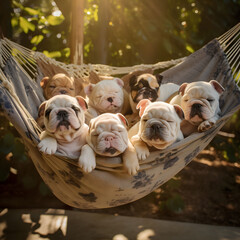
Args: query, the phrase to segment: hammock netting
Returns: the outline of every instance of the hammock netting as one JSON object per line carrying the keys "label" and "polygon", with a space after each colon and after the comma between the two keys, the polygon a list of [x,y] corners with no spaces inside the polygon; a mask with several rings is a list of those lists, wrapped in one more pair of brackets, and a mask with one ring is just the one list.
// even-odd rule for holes
{"label": "hammock netting", "polygon": [[[27,151],[42,178],[57,198],[63,202],[73,207],[85,209],[92,209],[113,207],[129,203],[147,195],[170,179],[186,166],[200,151],[206,147],[226,122],[240,107],[240,92],[238,87],[240,64],[240,23],[220,37],[213,40],[196,52],[185,58],[152,64],[127,67],[114,67],[105,65],[93,64],[74,65],[62,63],[50,58],[39,52],[32,51],[5,38],[0,40],[0,102],[5,115],[18,131],[21,136]],[[45,100],[39,82],[45,76],[50,76],[59,72],[64,72],[86,83],[90,72],[94,71],[101,75],[123,75],[134,71],[148,69],[162,71],[163,83],[172,82],[180,85],[185,82],[217,80],[225,89],[220,99],[220,104],[222,115],[214,127],[205,132],[195,133],[164,150],[153,151],[145,161],[140,163],[140,171],[134,176],[128,175],[123,169],[121,157],[109,158],[97,157],[97,167],[93,172],[86,174],[78,167],[77,159],[70,159],[59,154],[51,155],[42,154],[37,147],[41,130],[35,121],[37,117],[39,105]]]}

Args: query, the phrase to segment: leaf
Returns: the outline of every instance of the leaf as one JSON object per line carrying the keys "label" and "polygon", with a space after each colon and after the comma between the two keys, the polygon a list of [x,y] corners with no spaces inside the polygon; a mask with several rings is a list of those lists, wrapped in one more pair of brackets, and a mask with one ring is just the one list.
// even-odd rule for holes
{"label": "leaf", "polygon": [[189,45],[186,46],[186,50],[187,50],[191,53],[195,52],[194,51],[194,49]]}
{"label": "leaf", "polygon": [[47,52],[49,51],[43,51],[43,52],[47,57],[54,58],[61,57],[61,52],[59,51]]}
{"label": "leaf", "polygon": [[24,8],[24,9],[28,14],[33,15],[39,15],[40,13],[40,11],[38,10],[33,9],[28,7]]}
{"label": "leaf", "polygon": [[35,45],[38,45],[44,38],[44,36],[42,35],[38,35],[34,36],[31,40],[31,43]]}
{"label": "leaf", "polygon": [[13,17],[11,20],[11,23],[12,27],[16,27],[18,24],[18,18],[17,17]]}
{"label": "leaf", "polygon": [[63,48],[63,53],[65,57],[69,57],[70,55],[70,48],[65,48],[64,50]]}
{"label": "leaf", "polygon": [[20,19],[20,27],[23,29],[24,33],[28,33],[29,30],[34,31],[35,29],[35,25],[31,23],[26,19],[22,17],[18,18]]}
{"label": "leaf", "polygon": [[63,15],[59,16],[55,16],[51,15],[47,17],[47,20],[49,24],[53,26],[58,25],[62,23],[64,19]]}

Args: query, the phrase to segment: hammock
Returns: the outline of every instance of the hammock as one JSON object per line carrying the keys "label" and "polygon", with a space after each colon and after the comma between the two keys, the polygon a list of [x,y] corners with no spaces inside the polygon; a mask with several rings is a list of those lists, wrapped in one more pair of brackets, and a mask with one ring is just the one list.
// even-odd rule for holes
{"label": "hammock", "polygon": [[[57,198],[63,202],[75,208],[92,209],[113,207],[129,203],[145,196],[173,177],[191,161],[200,151],[206,147],[226,122],[240,107],[240,92],[237,85],[240,79],[240,36],[240,23],[220,37],[213,40],[196,52],[185,58],[152,64],[127,67],[115,67],[104,65],[83,64],[81,65],[65,64],[49,58],[39,52],[32,51],[5,38],[0,40],[0,103],[8,120],[13,124],[21,136],[29,155],[42,178]],[[92,173],[86,174],[78,167],[76,159],[70,159],[58,154],[49,156],[41,153],[37,147],[41,130],[35,121],[40,103],[45,100],[39,83],[43,76],[50,75],[59,72],[67,72],[73,77],[81,79],[85,84],[91,71],[95,71],[99,74],[106,75],[120,75],[139,70],[150,69],[160,71],[169,68],[162,72],[163,83],[172,82],[179,84],[184,82],[217,80],[225,89],[219,103],[223,114],[214,127],[203,133],[195,133],[164,150],[153,151],[145,162],[140,164],[140,169],[137,175],[131,176],[124,172],[120,157],[110,158],[97,158],[97,167]]]}

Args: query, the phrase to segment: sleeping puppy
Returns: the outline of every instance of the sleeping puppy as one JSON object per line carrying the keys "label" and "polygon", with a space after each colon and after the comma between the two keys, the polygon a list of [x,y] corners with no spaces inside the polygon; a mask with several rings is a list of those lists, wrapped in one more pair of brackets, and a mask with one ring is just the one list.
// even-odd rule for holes
{"label": "sleeping puppy", "polygon": [[224,89],[217,81],[211,80],[210,82],[206,82],[202,81],[189,83],[183,83],[180,87],[178,95],[171,100],[170,104],[177,104],[182,107],[185,117],[186,121],[183,121],[182,126],[182,130],[185,136],[189,135],[193,132],[198,132],[196,131],[202,132],[207,130],[213,126],[219,118],[220,111],[219,104],[219,99],[221,94],[223,93]]}
{"label": "sleeping puppy", "polygon": [[[62,73],[57,73],[59,74],[56,74],[52,77],[45,77],[41,80],[40,85],[43,89],[43,93],[45,98],[47,100],[57,95],[68,95],[74,97],[81,91],[82,87],[79,82],[74,80],[72,77],[68,77],[66,74]],[[44,121],[43,112],[39,107],[37,122],[42,129],[44,129]]]}
{"label": "sleeping puppy", "polygon": [[84,112],[87,108],[85,100],[80,96],[76,97],[72,97],[67,95],[57,95],[46,101],[42,103],[40,107],[44,113],[44,122],[46,130],[42,132],[38,146],[39,150],[47,154],[53,154],[57,151],[61,153],[70,158],[78,158],[80,154],[81,147],[86,143],[86,136],[88,132],[88,127],[85,123],[85,119]]}
{"label": "sleeping puppy", "polygon": [[74,97],[76,96],[76,92],[77,90],[76,88],[74,79],[72,77],[68,77],[66,74],[62,73],[57,73],[59,74],[56,74],[52,77],[45,77],[41,80],[40,85],[43,89],[44,96],[47,100],[54,96],[64,94]]}
{"label": "sleeping puppy", "polygon": [[119,113],[115,114],[109,113],[104,113],[95,118],[90,121],[89,130],[87,137],[87,143],[82,149],[81,155],[79,159],[79,163],[85,172],[90,172],[95,167],[96,163],[88,160],[90,159],[89,155],[94,156],[95,153],[101,156],[114,157],[118,156],[122,154],[123,163],[124,167],[130,175],[135,175],[139,169],[139,165],[136,153],[134,148],[128,138],[128,134],[126,129],[127,123],[126,119],[123,115]]}
{"label": "sleeping puppy", "polygon": [[95,84],[91,84],[87,85],[84,89],[87,96],[87,100],[89,108],[85,115],[87,125],[91,119],[103,113],[121,113],[125,115],[129,110],[129,105],[128,96],[127,92],[123,88],[124,84],[122,80],[118,78],[113,78],[112,80],[108,79],[103,80]]}
{"label": "sleeping puppy", "polygon": [[153,147],[157,149],[164,149],[166,148],[175,142],[184,138],[180,129],[180,124],[184,116],[182,109],[177,105],[171,105],[167,103],[161,101],[152,103],[149,100],[145,99],[141,100],[137,106],[138,110],[140,108],[139,114],[141,118],[139,122],[130,129],[128,134],[131,141],[136,150],[137,155],[139,160],[144,160],[148,157],[149,153],[149,147]]}

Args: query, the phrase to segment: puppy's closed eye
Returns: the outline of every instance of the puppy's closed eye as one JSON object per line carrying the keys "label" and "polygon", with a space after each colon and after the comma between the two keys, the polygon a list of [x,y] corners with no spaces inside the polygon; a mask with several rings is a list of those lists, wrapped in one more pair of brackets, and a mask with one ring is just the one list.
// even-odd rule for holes
{"label": "puppy's closed eye", "polygon": [[73,105],[71,108],[75,111],[75,112],[77,116],[78,112],[80,112],[80,109],[77,107]]}
{"label": "puppy's closed eye", "polygon": [[50,109],[46,109],[45,113],[45,117],[48,118],[49,118],[50,112],[51,114],[52,109],[48,108]]}

